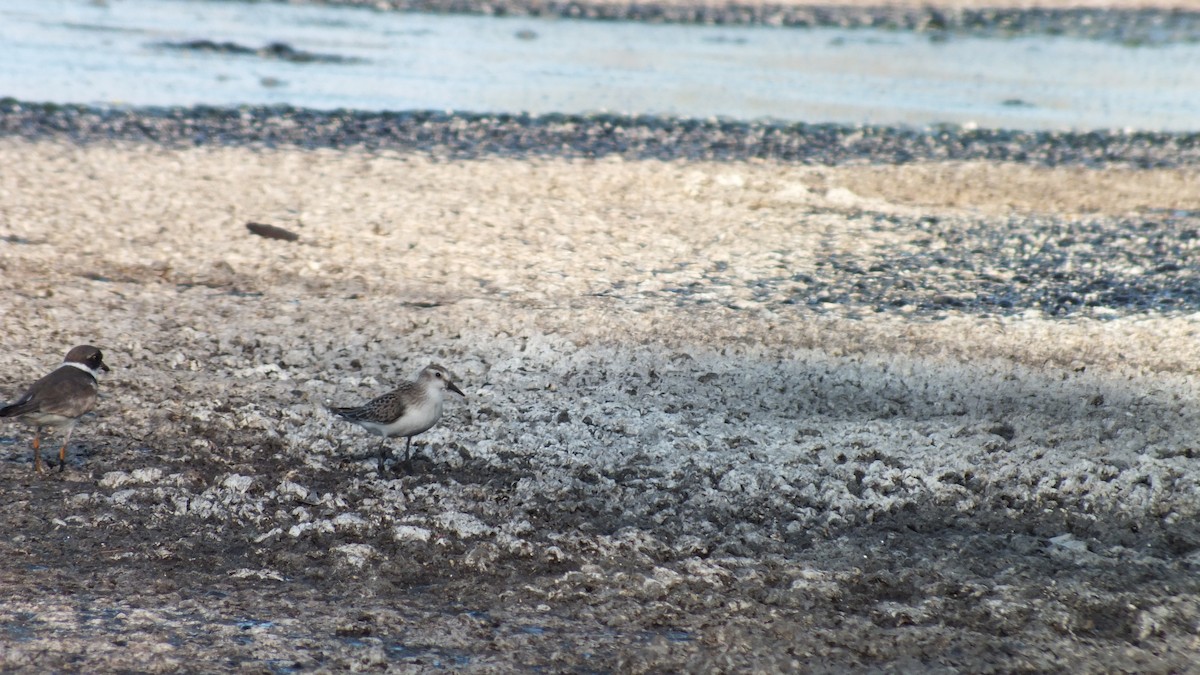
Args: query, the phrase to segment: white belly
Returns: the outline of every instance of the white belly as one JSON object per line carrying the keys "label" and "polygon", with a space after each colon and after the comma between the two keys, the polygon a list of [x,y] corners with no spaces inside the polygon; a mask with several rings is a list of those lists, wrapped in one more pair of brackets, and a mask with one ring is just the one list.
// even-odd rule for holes
{"label": "white belly", "polygon": [[380,424],[369,422],[358,422],[361,426],[376,434],[385,437],[407,437],[417,435],[433,427],[440,417],[443,409],[443,401],[427,401],[425,405],[408,408],[401,417],[389,424]]}
{"label": "white belly", "polygon": [[27,424],[34,426],[43,426],[60,427],[75,423],[78,419],[57,414],[42,412],[33,412],[22,415],[19,420]]}

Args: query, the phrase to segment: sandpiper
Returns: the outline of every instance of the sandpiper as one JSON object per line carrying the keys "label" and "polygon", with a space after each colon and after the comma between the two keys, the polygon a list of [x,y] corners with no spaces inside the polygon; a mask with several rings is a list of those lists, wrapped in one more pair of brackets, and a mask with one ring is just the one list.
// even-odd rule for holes
{"label": "sandpiper", "polygon": [[82,416],[94,409],[97,401],[98,384],[97,379],[100,371],[109,371],[98,348],[90,345],[81,345],[73,348],[67,353],[64,362],[56,369],[31,385],[17,401],[0,409],[0,417],[13,417],[35,426],[35,434],[33,443],[35,472],[43,473],[40,455],[40,438],[43,427],[66,427],[66,434],[59,452],[59,472],[64,469],[66,449],[75,425]]}
{"label": "sandpiper", "polygon": [[405,465],[411,466],[411,445],[413,437],[433,427],[442,415],[444,403],[444,392],[448,390],[465,397],[462,391],[453,383],[450,373],[440,365],[432,364],[423,369],[415,381],[405,382],[394,390],[357,407],[331,407],[329,411],[383,438],[379,448],[379,472],[384,472],[387,446],[388,439],[395,437],[407,437]]}

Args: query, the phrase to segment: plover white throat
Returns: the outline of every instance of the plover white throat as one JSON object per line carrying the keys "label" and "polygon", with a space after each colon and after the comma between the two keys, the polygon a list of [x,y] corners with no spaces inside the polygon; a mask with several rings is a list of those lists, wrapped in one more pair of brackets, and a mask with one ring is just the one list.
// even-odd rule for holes
{"label": "plover white throat", "polygon": [[33,443],[35,472],[43,472],[40,456],[40,438],[43,427],[65,427],[66,432],[59,454],[59,471],[64,469],[66,449],[75,425],[82,416],[94,409],[97,401],[98,387],[97,379],[100,371],[109,371],[98,348],[90,345],[81,345],[73,348],[68,352],[63,363],[58,368],[35,382],[15,402],[0,409],[0,417],[12,417],[35,426],[35,434]]}
{"label": "plover white throat", "polygon": [[358,425],[370,432],[382,436],[382,441],[379,447],[379,471],[383,473],[386,456],[386,446],[389,439],[395,437],[407,437],[405,466],[411,466],[411,445],[413,437],[433,427],[443,414],[445,390],[449,390],[465,398],[465,394],[453,383],[450,373],[440,365],[432,364],[423,369],[415,381],[405,382],[394,390],[357,407],[330,407],[330,411],[345,420]]}

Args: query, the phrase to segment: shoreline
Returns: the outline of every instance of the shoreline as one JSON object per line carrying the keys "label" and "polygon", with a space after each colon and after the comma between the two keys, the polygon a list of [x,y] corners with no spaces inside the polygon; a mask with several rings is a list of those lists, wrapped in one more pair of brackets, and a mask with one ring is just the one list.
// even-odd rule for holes
{"label": "shoreline", "polygon": [[728,121],[616,115],[500,115],[414,111],[389,112],[321,111],[283,106],[159,108],[119,108],[20,102],[9,99],[0,101],[0,138],[57,139],[83,144],[99,142],[135,142],[181,148],[211,145],[408,151],[446,159],[561,157],[712,161],[772,160],[831,166],[864,162],[897,165],[919,162],[970,161],[1013,162],[1045,166],[1180,168],[1200,166],[1200,132],[1100,131],[1016,131],[943,127],[923,130],[897,127]]}

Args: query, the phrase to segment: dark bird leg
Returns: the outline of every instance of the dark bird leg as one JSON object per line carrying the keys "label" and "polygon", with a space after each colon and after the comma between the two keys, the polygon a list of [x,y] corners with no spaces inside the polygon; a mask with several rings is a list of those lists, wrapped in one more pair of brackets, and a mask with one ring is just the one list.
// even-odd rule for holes
{"label": "dark bird leg", "polygon": [[35,429],[35,436],[33,441],[34,459],[34,464],[35,472],[41,474],[43,470],[40,458],[40,439],[41,427],[38,425]]}
{"label": "dark bird leg", "polygon": [[411,452],[412,435],[407,437],[406,451],[405,462],[404,462],[406,470],[412,473]]}
{"label": "dark bird leg", "polygon": [[386,447],[389,439],[385,436],[382,441],[379,447],[378,470],[381,475],[385,473]]}

